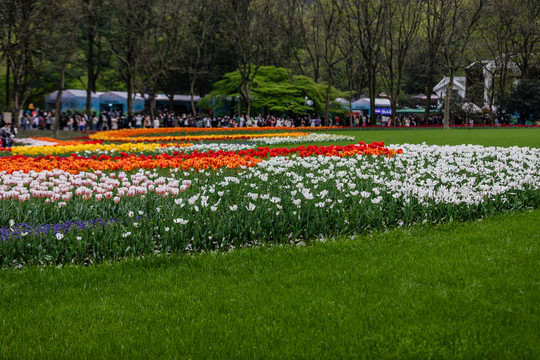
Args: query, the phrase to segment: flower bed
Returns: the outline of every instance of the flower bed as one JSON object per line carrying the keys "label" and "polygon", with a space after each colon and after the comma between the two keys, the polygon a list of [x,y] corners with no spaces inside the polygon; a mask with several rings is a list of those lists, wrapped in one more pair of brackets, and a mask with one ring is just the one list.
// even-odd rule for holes
{"label": "flower bed", "polygon": [[172,147],[177,148],[188,147],[194,144],[155,144],[135,143],[113,144],[89,143],[80,143],[82,144],[70,145],[55,145],[27,146],[17,147],[12,149],[12,154],[17,155],[25,155],[29,156],[42,155],[55,155],[77,153],[85,152],[90,153],[117,152],[151,152],[164,147]]}
{"label": "flower bed", "polygon": [[281,134],[282,136],[271,137],[253,138],[246,141],[256,143],[261,143],[266,145],[287,144],[299,143],[314,142],[346,141],[354,141],[356,137],[352,136],[347,136],[331,134],[311,133],[306,135],[300,136],[296,136],[292,137],[285,134]]}
{"label": "flower bed", "polygon": [[237,152],[231,151],[223,151],[200,153],[196,151],[188,153],[175,151],[172,155],[165,153],[159,153],[155,155],[136,155],[123,152],[116,156],[104,155],[88,157],[72,154],[69,158],[51,155],[32,157],[18,155],[0,158],[0,167],[7,174],[20,171],[27,172],[33,171],[38,172],[46,170],[51,171],[58,169],[66,171],[74,174],[85,171],[97,170],[101,171],[116,170],[131,171],[137,169],[172,168],[191,169],[214,169],[222,167],[234,168],[254,166],[264,158],[279,156],[285,156],[296,153],[303,157],[315,154],[329,156],[351,156],[358,153],[368,155],[380,155],[393,156],[399,151],[385,148],[383,143],[375,143],[368,145],[364,144],[343,146],[302,146],[290,149],[284,148],[269,149],[268,147],[255,149],[241,150]]}
{"label": "flower bed", "polygon": [[[249,137],[248,134],[264,134],[268,133],[301,132],[326,131],[340,128],[336,127],[297,128],[291,127],[247,127],[231,128],[221,127],[211,128],[183,127],[181,128],[173,127],[169,128],[127,129],[103,131],[91,135],[88,137],[95,140],[110,141],[141,141],[140,138],[168,138],[172,137],[162,134],[181,134],[179,137],[198,134],[202,134],[208,137],[213,133],[221,133],[230,135],[239,134],[244,134],[244,136]],[[158,140],[150,140],[153,141],[160,141]]]}
{"label": "flower bed", "polygon": [[[343,234],[355,234],[414,224],[479,218],[496,212],[538,207],[540,203],[540,149],[512,147],[403,145],[392,149],[384,148],[381,142],[368,145],[299,147],[294,149],[248,149],[232,153],[240,159],[254,161],[248,165],[183,169],[183,162],[218,159],[233,155],[225,151],[148,157],[143,158],[127,154],[116,159],[105,156],[101,159],[48,157],[42,158],[12,157],[3,164],[13,163],[13,170],[2,172],[0,186],[0,217],[1,221],[0,266],[30,263],[83,263],[158,253],[226,249],[257,244],[308,241]],[[115,165],[99,170],[72,171],[67,163],[90,162]],[[41,163],[48,163],[54,167],[49,171],[35,169]],[[119,163],[137,165],[122,172]],[[165,161],[180,161],[177,165]]]}
{"label": "flower bed", "polygon": [[210,134],[206,135],[187,135],[165,136],[148,136],[126,137],[116,136],[107,138],[106,136],[100,134],[93,137],[91,136],[92,139],[104,139],[108,141],[125,142],[162,142],[175,141],[179,142],[188,141],[221,141],[240,140],[259,139],[277,137],[302,137],[310,134],[306,132],[287,132],[283,133],[265,133],[253,134],[255,133],[247,134],[224,134],[214,135]]}

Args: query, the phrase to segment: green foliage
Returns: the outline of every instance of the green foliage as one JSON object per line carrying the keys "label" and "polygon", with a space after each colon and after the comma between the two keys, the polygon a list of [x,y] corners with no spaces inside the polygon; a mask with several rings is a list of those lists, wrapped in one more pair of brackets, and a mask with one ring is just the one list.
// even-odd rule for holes
{"label": "green foliage", "polygon": [[[312,111],[319,113],[324,110],[327,85],[317,83],[309,77],[300,75],[291,75],[286,69],[269,66],[262,66],[257,71],[251,91],[252,109],[262,109],[265,113],[280,115],[285,114],[304,114]],[[216,108],[222,103],[224,98],[240,96],[241,76],[239,70],[224,75],[223,79],[214,84],[214,90],[207,96],[200,101],[199,105],[205,108]],[[332,100],[344,94],[333,87],[331,93]],[[336,109],[342,108],[338,103],[332,102]],[[313,105],[307,105],[307,99],[312,101]]]}
{"label": "green foliage", "polygon": [[516,112],[519,113],[521,121],[536,121],[540,120],[540,81],[536,80],[527,80],[523,79],[514,87],[508,97],[504,101],[504,107],[508,113],[512,113]]}

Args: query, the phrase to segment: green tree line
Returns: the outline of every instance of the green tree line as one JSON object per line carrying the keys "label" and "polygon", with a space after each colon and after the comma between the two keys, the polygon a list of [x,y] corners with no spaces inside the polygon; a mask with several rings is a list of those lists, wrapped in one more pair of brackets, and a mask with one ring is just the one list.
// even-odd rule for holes
{"label": "green tree line", "polygon": [[[533,0],[55,0],[3,0],[0,4],[0,103],[4,110],[19,111],[32,102],[40,103],[46,93],[67,88],[87,89],[88,95],[86,112],[90,112],[90,93],[99,90],[123,90],[128,92],[128,113],[132,112],[134,95],[166,93],[172,103],[174,93],[190,93],[194,110],[194,97],[222,91],[219,85],[225,74],[234,73],[235,93],[247,113],[255,111],[253,105],[277,109],[281,105],[257,100],[257,74],[268,66],[285,69],[290,85],[273,89],[293,93],[298,111],[304,108],[297,86],[308,78],[323,88],[320,111],[327,123],[337,88],[351,100],[362,94],[370,96],[373,111],[375,96],[384,91],[391,100],[393,111],[406,94],[431,94],[440,76],[462,76],[465,67],[474,61],[494,60],[496,64],[490,89],[490,102],[500,101],[509,94],[516,77],[511,69],[518,67],[518,78],[534,82],[540,77],[540,2]],[[151,100],[150,111],[155,112],[155,102]],[[375,122],[375,112],[371,111],[371,123]],[[444,111],[447,126],[449,111]],[[425,107],[429,111],[429,95]],[[446,106],[451,102],[449,91]]]}

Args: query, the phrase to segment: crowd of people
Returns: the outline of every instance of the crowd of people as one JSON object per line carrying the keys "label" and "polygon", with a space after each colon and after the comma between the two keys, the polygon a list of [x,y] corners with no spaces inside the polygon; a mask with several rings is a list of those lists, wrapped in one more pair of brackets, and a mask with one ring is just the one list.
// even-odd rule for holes
{"label": "crowd of people", "polygon": [[[61,114],[59,128],[63,130],[76,131],[94,131],[141,128],[176,127],[195,127],[204,128],[227,127],[315,127],[324,125],[322,119],[316,115],[297,117],[278,117],[270,115],[264,116],[260,115],[252,117],[248,115],[218,116],[195,116],[191,114],[179,114],[163,111],[152,118],[148,113],[138,113],[127,116],[117,111],[105,111],[88,115],[84,113],[66,111]],[[21,128],[27,130],[49,130],[53,128],[55,115],[53,111],[41,111],[39,109],[32,112],[26,112],[21,120]],[[377,115],[377,123],[383,126],[415,126],[442,125],[442,117],[431,117],[426,120],[420,117],[408,115],[402,115],[396,118],[395,123],[391,124],[391,117]],[[329,126],[343,126],[364,127],[369,125],[370,119],[366,116],[355,116],[351,125],[349,117],[341,119],[338,115],[330,119]]]}
{"label": "crowd of people", "polygon": [[12,146],[13,144],[13,140],[15,137],[17,133],[17,131],[16,127],[12,124],[8,124],[3,121],[3,119],[0,119],[0,141],[1,139],[0,147],[4,148],[8,148]]}
{"label": "crowd of people", "polygon": [[[260,115],[253,117],[246,115],[222,116],[195,116],[191,114],[177,114],[170,112],[161,112],[152,118],[148,113],[139,113],[127,116],[117,111],[105,111],[88,115],[84,113],[67,111],[60,115],[59,128],[63,130],[76,131],[94,131],[141,128],[176,127],[197,127],[201,128],[222,127],[307,127],[315,127],[323,125],[319,116],[309,116],[292,118],[286,117],[264,116]],[[43,111],[38,110],[31,112],[26,112],[21,120],[21,128],[27,130],[49,130],[53,128],[55,115],[53,111]],[[332,125],[348,125],[348,122],[340,124],[339,116],[331,120]]]}
{"label": "crowd of people", "polygon": [[[297,117],[278,117],[270,115],[264,116],[260,115],[253,117],[246,115],[220,116],[197,116],[190,114],[176,114],[172,112],[163,111],[152,118],[148,113],[138,113],[126,116],[122,113],[117,111],[105,111],[88,115],[84,113],[66,111],[60,114],[59,129],[73,131],[93,131],[144,128],[177,127],[187,127],[210,128],[223,127],[227,128],[246,127],[316,127],[324,125],[321,118],[316,115]],[[377,124],[385,127],[389,126],[414,127],[443,125],[443,116],[436,115],[426,119],[412,114],[400,114],[393,122],[390,116],[377,115]],[[44,111],[37,109],[33,111],[26,111],[21,118],[20,125],[23,130],[50,130],[54,128],[55,115],[54,111]],[[338,116],[330,119],[329,126],[343,126],[364,127],[369,126],[370,119],[366,116],[359,116],[355,116],[351,124],[349,117],[342,119]],[[0,134],[2,141],[2,147],[10,147],[18,130],[11,124],[6,124],[0,113]],[[472,125],[471,119],[454,119],[454,125]],[[494,125],[500,125],[506,123],[504,118],[497,118]]]}

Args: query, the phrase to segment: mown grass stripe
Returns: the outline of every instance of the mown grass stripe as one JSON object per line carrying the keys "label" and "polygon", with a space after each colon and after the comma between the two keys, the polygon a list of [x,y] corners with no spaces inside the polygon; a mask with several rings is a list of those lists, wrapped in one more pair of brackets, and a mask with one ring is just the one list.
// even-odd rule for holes
{"label": "mown grass stripe", "polygon": [[90,267],[12,269],[0,271],[0,354],[7,358],[119,358],[177,357],[190,358],[342,358],[346,357],[473,358],[538,358],[540,338],[538,309],[540,264],[539,260],[540,210],[492,216],[481,221],[445,224],[435,227],[421,226],[301,247],[279,246],[239,250],[225,255],[217,253],[192,256],[155,257]]}

